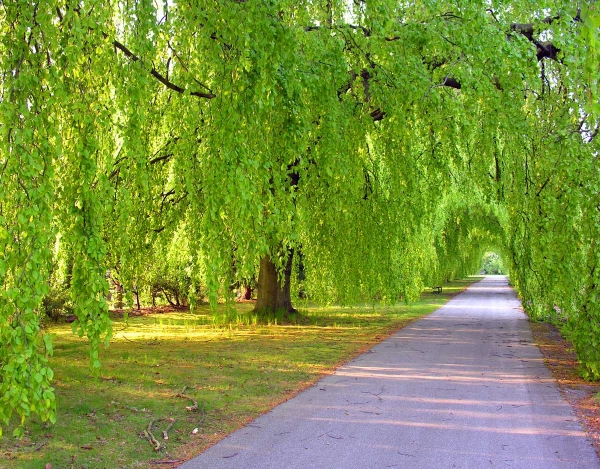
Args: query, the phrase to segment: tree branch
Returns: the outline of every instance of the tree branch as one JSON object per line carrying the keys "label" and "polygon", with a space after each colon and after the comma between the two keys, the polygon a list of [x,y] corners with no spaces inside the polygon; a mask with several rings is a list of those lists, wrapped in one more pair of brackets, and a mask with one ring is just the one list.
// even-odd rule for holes
{"label": "tree branch", "polygon": [[[170,81],[153,67],[150,71],[150,74],[154,77],[160,82],[167,88],[178,93],[183,94],[186,90]],[[124,45],[116,40],[113,40],[113,46],[117,49],[121,51],[125,56],[135,62],[140,61],[140,58],[131,51]],[[212,99],[217,96],[213,93],[205,93],[196,91],[192,91],[189,95],[207,99]]]}
{"label": "tree branch", "polygon": [[[169,89],[181,94],[185,93],[185,89],[171,82],[168,78],[164,76],[153,66],[150,72],[151,75]],[[113,40],[112,43],[114,47],[122,52],[128,58],[135,62],[142,60],[123,44],[116,40]],[[190,95],[211,100],[217,96],[213,93],[204,93],[195,91],[190,93]],[[64,15],[58,6],[56,12],[61,23],[64,19]],[[108,33],[102,32],[102,34],[105,39],[109,39]],[[247,0],[235,0],[240,2],[244,2]],[[79,9],[75,9],[76,12],[79,13]]]}
{"label": "tree branch", "polygon": [[387,115],[379,108],[378,108],[373,111],[370,114],[374,122],[381,121]]}
{"label": "tree branch", "polygon": [[[558,60],[558,54],[560,51],[552,42],[541,42],[534,38],[534,35],[536,27],[535,23],[520,24],[518,23],[511,23],[510,27],[511,31],[515,32],[524,36],[532,43],[536,46],[536,55],[539,62],[546,57],[552,60]],[[550,25],[561,18],[558,14],[557,16],[547,17],[543,19],[540,23]],[[576,15],[572,20],[576,22],[581,22],[581,9],[578,9]]]}
{"label": "tree branch", "polygon": [[149,164],[154,164],[158,162],[167,160],[174,156],[174,154],[172,153],[168,153],[154,158],[151,160],[150,160]]}
{"label": "tree branch", "polygon": [[[533,36],[536,25],[535,23],[520,24],[518,23],[511,23],[510,28],[513,31],[521,34],[531,41],[533,41]],[[543,19],[540,23],[550,25],[554,22],[560,19],[562,17],[558,16],[550,16]],[[581,21],[581,9],[578,9],[576,15],[573,19],[576,23]]]}
{"label": "tree branch", "polygon": [[445,86],[460,90],[462,86],[460,82],[456,79],[454,77],[446,76],[443,83],[442,82],[442,86]]}

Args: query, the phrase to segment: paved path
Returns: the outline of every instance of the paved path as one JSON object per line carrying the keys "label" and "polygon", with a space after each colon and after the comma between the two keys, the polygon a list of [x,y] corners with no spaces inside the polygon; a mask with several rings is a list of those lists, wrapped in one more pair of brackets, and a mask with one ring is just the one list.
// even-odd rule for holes
{"label": "paved path", "polygon": [[559,393],[534,344],[526,317],[519,309],[520,304],[504,277],[488,277],[453,299],[435,313],[405,328],[291,400],[279,406],[180,467],[184,469],[242,468],[246,469],[339,468],[382,468],[433,469],[440,468],[483,469],[487,468],[600,469],[600,461],[569,406]]}

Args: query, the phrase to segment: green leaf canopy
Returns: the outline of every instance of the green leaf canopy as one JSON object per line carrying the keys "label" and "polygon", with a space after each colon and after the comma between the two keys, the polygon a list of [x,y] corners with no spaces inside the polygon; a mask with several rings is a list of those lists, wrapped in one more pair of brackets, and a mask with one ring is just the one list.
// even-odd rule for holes
{"label": "green leaf canopy", "polygon": [[274,0],[148,1],[13,1],[0,4],[0,279],[0,420],[6,422],[15,411],[25,420],[33,412],[54,420],[54,398],[47,358],[52,352],[51,341],[40,332],[39,307],[47,292],[51,263],[62,250],[73,254],[71,285],[79,334],[89,337],[92,369],[99,367],[98,346],[110,338],[106,271],[117,268],[124,285],[144,283],[144,266],[176,240],[184,239],[192,272],[214,302],[230,284],[255,277],[260,260],[267,256],[282,272],[292,251],[302,272],[302,289],[316,301],[347,301],[414,299],[425,286],[477,270],[484,251],[501,250],[529,315],[562,321],[573,340],[586,376],[600,378],[599,237],[598,141],[599,15],[595,2],[549,1],[284,1]]}

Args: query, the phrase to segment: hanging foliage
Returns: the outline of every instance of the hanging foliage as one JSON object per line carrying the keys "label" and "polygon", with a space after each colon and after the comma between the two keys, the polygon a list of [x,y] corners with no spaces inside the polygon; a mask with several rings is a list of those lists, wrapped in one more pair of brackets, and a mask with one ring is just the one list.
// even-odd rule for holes
{"label": "hanging foliage", "polygon": [[[411,300],[426,286],[479,270],[482,253],[495,248],[503,253],[528,315],[563,320],[589,378],[600,378],[600,276],[598,158],[598,9],[594,2],[520,0],[511,2],[456,1],[399,2],[255,0],[169,1],[14,1],[0,4],[0,278],[0,388],[0,420],[5,423],[15,412],[25,421],[33,412],[53,421],[55,409],[47,356],[52,353],[52,339],[40,331],[40,319],[53,265],[61,249],[69,253],[69,282],[77,334],[89,337],[91,369],[98,370],[100,345],[110,339],[108,273],[129,293],[151,284],[149,262],[174,259],[192,298],[201,283],[213,305],[234,286],[258,280],[259,308],[293,308],[291,292],[299,289],[313,300],[338,302]],[[185,244],[185,256],[168,247]]]}

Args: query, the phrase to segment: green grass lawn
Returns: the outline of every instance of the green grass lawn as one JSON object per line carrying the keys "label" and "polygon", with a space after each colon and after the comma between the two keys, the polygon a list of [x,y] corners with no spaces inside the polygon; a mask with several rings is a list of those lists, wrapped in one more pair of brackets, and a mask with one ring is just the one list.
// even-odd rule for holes
{"label": "green grass lawn", "polygon": [[[336,307],[303,309],[288,325],[275,318],[263,325],[250,314],[252,304],[237,304],[237,313],[215,320],[207,307],[199,307],[193,312],[179,312],[130,317],[128,323],[119,318],[114,320],[114,337],[109,348],[101,354],[102,367],[98,379],[90,376],[87,342],[72,334],[70,325],[50,325],[49,332],[55,334],[54,356],[51,360],[57,399],[57,423],[49,426],[36,421],[28,422],[26,436],[18,441],[11,437],[11,427],[5,429],[5,436],[0,442],[0,468],[45,468],[48,462],[54,468],[110,468],[169,467],[169,464],[151,465],[152,461],[175,461],[189,459],[207,447],[307,386],[408,323],[433,311],[478,278],[473,277],[446,285],[442,294],[425,293],[418,303],[381,308],[364,307],[344,308]],[[143,435],[152,419],[164,419],[152,425],[152,432],[164,448],[157,453]],[[162,432],[170,422],[174,420],[168,440],[163,440]],[[185,409],[192,405],[192,399],[197,401],[200,409],[191,412]],[[184,387],[186,397],[177,396]]]}

